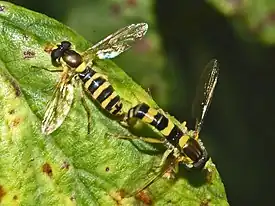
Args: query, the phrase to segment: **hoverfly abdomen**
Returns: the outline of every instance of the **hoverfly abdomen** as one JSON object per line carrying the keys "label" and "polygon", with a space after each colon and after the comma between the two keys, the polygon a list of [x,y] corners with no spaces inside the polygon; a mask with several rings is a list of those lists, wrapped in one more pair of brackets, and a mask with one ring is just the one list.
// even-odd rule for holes
{"label": "hoverfly abdomen", "polygon": [[108,111],[110,111],[111,114],[120,116],[120,114],[121,116],[123,112],[122,111],[123,104],[122,103],[119,96],[117,96],[111,100],[108,104],[105,109]]}
{"label": "hoverfly abdomen", "polygon": [[[128,111],[128,119],[134,118],[132,117],[138,118],[142,120],[146,113],[148,112],[149,106],[145,104],[140,104],[132,108]],[[147,123],[149,123],[148,121]]]}
{"label": "hoverfly abdomen", "polygon": [[155,109],[150,107],[147,104],[143,103],[136,106],[129,110],[128,114],[128,118],[130,119],[134,117],[140,119],[142,122],[147,123],[151,125],[157,129],[174,147],[178,146],[179,139],[180,139],[183,134],[181,130],[170,120],[162,114]]}
{"label": "hoverfly abdomen", "polygon": [[78,74],[79,78],[84,82],[82,83],[86,83],[89,79],[91,79],[92,76],[96,73],[95,71],[90,69],[91,68],[87,66],[84,71],[83,71]]}
{"label": "hoverfly abdomen", "polygon": [[[135,118],[139,119],[143,122],[151,125],[157,129],[166,139],[169,145],[171,145],[174,149],[180,151],[179,155],[175,158],[180,158],[180,162],[184,159],[188,158],[190,160],[185,164],[192,168],[203,168],[208,159],[208,155],[202,143],[192,137],[188,135],[184,132],[168,118],[163,114],[151,107],[144,103],[143,103],[134,107],[129,110],[127,115],[128,119]],[[186,162],[181,162],[184,164]],[[190,161],[192,166],[190,166]]]}
{"label": "hoverfly abdomen", "polygon": [[93,70],[90,66],[86,66],[84,70],[83,71],[78,73],[79,77],[83,82],[86,89],[89,92],[93,99],[95,99],[101,106],[101,107],[109,112],[114,115],[120,115],[122,107],[121,99],[120,98],[115,91],[110,83],[106,80],[105,76],[100,74]]}
{"label": "hoverfly abdomen", "polygon": [[167,140],[174,146],[177,147],[179,143],[180,138],[183,136],[183,132],[182,131],[178,126],[174,125],[173,126],[172,130],[170,126],[170,128],[167,128],[169,132],[168,136],[166,136]]}
{"label": "hoverfly abdomen", "polygon": [[108,88],[103,89],[99,95],[96,99],[99,103],[101,103],[109,97],[111,96],[111,95],[114,91],[111,85],[110,84],[106,87]]}

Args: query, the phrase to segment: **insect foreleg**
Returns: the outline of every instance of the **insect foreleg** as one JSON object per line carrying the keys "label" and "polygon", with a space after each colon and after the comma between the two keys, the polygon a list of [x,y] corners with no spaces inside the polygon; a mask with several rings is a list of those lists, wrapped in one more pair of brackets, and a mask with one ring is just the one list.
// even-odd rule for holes
{"label": "insect foreleg", "polygon": [[[164,141],[160,139],[147,137],[143,137],[131,135],[123,135],[115,134],[115,137],[121,139],[135,140],[136,139],[141,140],[145,142],[152,143],[158,143],[163,144]],[[114,136],[112,133],[111,136]]]}
{"label": "insect foreleg", "polygon": [[63,69],[50,69],[43,67],[33,66],[32,64],[31,68],[41,69],[45,70],[49,72],[63,72]]}
{"label": "insect foreleg", "polygon": [[82,84],[81,98],[81,102],[87,114],[87,122],[88,120],[87,129],[87,133],[90,134],[91,124],[91,115],[89,107],[85,99],[85,91],[84,84]]}

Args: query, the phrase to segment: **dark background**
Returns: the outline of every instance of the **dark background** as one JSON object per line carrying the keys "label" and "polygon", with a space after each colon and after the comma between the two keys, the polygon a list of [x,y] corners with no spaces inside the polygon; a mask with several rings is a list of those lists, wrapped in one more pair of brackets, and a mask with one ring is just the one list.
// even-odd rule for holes
{"label": "dark background", "polygon": [[[221,72],[213,101],[202,131],[201,136],[213,160],[217,166],[226,188],[228,199],[231,205],[274,205],[274,145],[275,140],[273,130],[275,121],[274,114],[275,97],[274,93],[275,67],[275,49],[271,44],[275,37],[275,33],[268,38],[269,43],[261,36],[267,24],[271,27],[275,24],[272,18],[262,18],[268,22],[259,22],[258,26],[252,28],[243,20],[250,18],[251,13],[245,11],[245,6],[239,4],[234,15],[225,15],[211,5],[202,1],[188,1],[178,0],[171,1],[159,0],[154,3],[147,0],[90,1],[86,0],[70,1],[61,0],[57,1],[17,0],[12,2],[55,18],[71,27],[90,40],[94,39],[93,35],[103,38],[107,34],[104,29],[109,26],[107,22],[102,22],[94,17],[101,15],[105,19],[112,18],[105,12],[98,11],[99,8],[125,14],[120,4],[128,4],[141,9],[135,15],[134,20],[147,20],[153,25],[152,30],[160,39],[159,47],[162,48],[162,55],[149,61],[162,62],[159,80],[147,85],[143,85],[142,77],[147,75],[148,69],[142,60],[139,65],[143,65],[139,71],[129,71],[136,81],[142,84],[145,88],[149,87],[158,104],[182,121],[187,120],[192,128],[191,107],[199,74],[203,66],[213,57],[217,58],[220,64]],[[75,19],[82,7],[87,9],[81,13],[93,15],[87,19]],[[122,65],[132,57],[121,57],[117,63],[126,70],[131,66]],[[72,15],[79,25],[75,27],[71,20]],[[126,18],[127,22],[130,18],[126,15],[122,15],[117,21]],[[94,27],[92,34],[88,28]],[[168,89],[162,90],[164,83]],[[107,3],[113,6],[104,8]],[[93,1],[98,5],[93,7]],[[86,26],[81,26],[84,21]],[[122,25],[128,25],[123,21]],[[97,6],[103,2],[101,7]]]}

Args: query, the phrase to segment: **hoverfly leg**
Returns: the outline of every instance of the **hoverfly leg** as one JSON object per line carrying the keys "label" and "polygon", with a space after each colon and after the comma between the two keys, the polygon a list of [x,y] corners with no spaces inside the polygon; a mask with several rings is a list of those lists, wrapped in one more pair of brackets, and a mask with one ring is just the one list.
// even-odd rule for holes
{"label": "hoverfly leg", "polygon": [[[134,196],[142,191],[146,189],[151,185],[157,180],[163,176],[167,176],[164,174],[168,173],[172,173],[171,172],[172,169],[174,172],[175,166],[173,164],[169,165],[166,167],[165,165],[167,158],[171,153],[174,150],[170,150],[168,149],[163,156],[161,163],[162,163],[163,160],[163,164],[162,165],[158,167],[158,171],[156,171],[157,174],[155,175],[149,180],[140,188],[132,193],[130,196]],[[165,155],[166,157],[166,158],[164,157]]]}
{"label": "hoverfly leg", "polygon": [[168,157],[174,150],[172,149],[167,149],[164,153],[162,157],[161,161],[158,167],[161,168],[165,165],[166,162]]}
{"label": "hoverfly leg", "polygon": [[40,69],[47,70],[45,71],[52,72],[63,72],[63,69],[49,69],[44,67],[40,67],[32,65],[31,68]]}
{"label": "hoverfly leg", "polygon": [[185,121],[181,123],[181,125],[182,127],[187,129],[186,124],[188,123]]}
{"label": "hoverfly leg", "polygon": [[81,101],[81,102],[87,114],[87,120],[88,124],[87,125],[87,134],[90,134],[91,128],[91,124],[92,126],[91,122],[92,122],[90,110],[88,105],[85,99],[85,89],[83,84],[82,83],[81,97],[80,95]]}
{"label": "hoverfly leg", "polygon": [[119,139],[136,140],[134,139],[145,141],[143,142],[152,143],[156,143],[163,144],[163,140],[154,138],[147,137],[143,137],[131,135],[126,135],[114,134],[116,135],[112,134],[108,134],[111,136],[114,136]]}

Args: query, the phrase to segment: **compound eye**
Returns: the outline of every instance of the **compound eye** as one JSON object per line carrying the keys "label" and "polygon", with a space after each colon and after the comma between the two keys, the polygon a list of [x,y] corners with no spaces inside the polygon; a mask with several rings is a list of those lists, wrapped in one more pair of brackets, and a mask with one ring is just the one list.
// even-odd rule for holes
{"label": "compound eye", "polygon": [[71,45],[72,44],[68,41],[62,41],[60,47],[61,45],[61,50],[65,51],[66,50],[70,49]]}
{"label": "compound eye", "polygon": [[53,64],[56,65],[60,65],[59,59],[63,56],[64,53],[59,49],[54,49],[51,53],[51,59]]}

